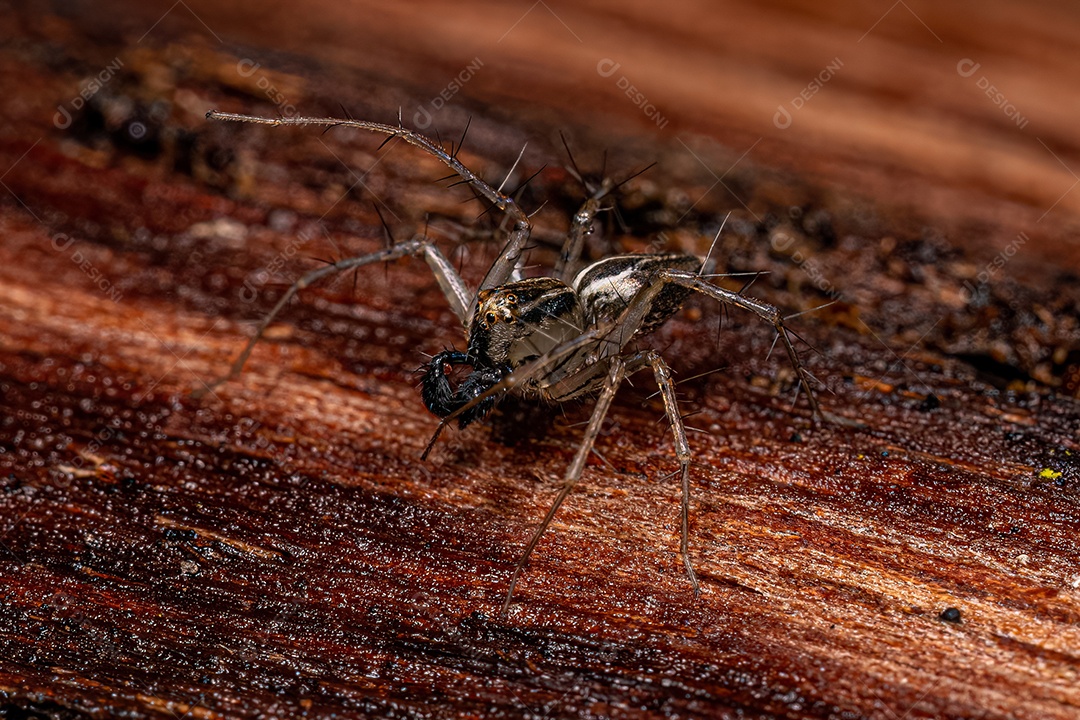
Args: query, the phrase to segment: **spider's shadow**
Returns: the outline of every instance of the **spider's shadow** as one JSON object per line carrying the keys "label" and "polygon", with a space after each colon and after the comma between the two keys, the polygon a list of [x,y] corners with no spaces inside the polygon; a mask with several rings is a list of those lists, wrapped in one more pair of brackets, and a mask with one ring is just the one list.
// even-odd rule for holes
{"label": "spider's shadow", "polygon": [[556,418],[565,413],[565,409],[553,404],[538,402],[534,399],[510,394],[501,399],[486,422],[491,427],[491,439],[509,447],[517,446],[550,436]]}

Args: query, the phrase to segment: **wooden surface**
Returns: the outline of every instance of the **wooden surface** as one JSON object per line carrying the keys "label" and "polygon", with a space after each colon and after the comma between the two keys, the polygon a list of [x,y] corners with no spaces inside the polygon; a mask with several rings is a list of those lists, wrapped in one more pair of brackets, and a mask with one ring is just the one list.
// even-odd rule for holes
{"label": "wooden surface", "polygon": [[[191,2],[144,9],[117,2],[59,17],[24,8],[1,17],[0,98],[5,125],[0,149],[0,715],[11,717],[500,717],[1075,718],[1080,712],[1080,484],[1079,191],[1073,44],[1080,18],[1067,4],[1045,3],[1016,14],[1004,3],[936,11],[913,2],[881,7],[726,4],[579,6],[488,4],[394,6],[314,4],[305,10]],[[620,205],[626,232],[611,218],[592,249],[704,251],[723,216],[733,212],[717,254],[728,271],[769,270],[749,291],[793,313],[836,302],[795,320],[827,411],[862,424],[811,427],[804,401],[791,408],[791,373],[760,322],[695,301],[653,338],[677,372],[695,454],[691,550],[704,590],[695,600],[678,560],[678,490],[664,413],[644,373],[620,395],[583,480],[532,557],[507,620],[496,617],[516,558],[554,495],[589,413],[588,402],[551,412],[509,403],[489,425],[446,435],[427,463],[418,458],[435,426],[414,388],[423,356],[463,340],[423,263],[405,260],[307,293],[284,314],[241,378],[196,401],[189,393],[224,370],[283,287],[319,260],[383,246],[377,203],[399,240],[427,227],[474,283],[490,263],[495,224],[429,157],[358,134],[206,124],[205,110],[328,113],[407,121],[477,58],[483,63],[432,119],[445,139],[473,120],[462,158],[489,179],[503,177],[526,139],[531,143],[511,186],[544,167],[521,197],[536,224],[534,262],[546,265],[584,192],[564,169],[560,130],[585,171],[621,178],[655,160],[658,166],[626,186]],[[837,57],[836,74],[797,109],[792,100]],[[1029,121],[1021,128],[979,84],[984,77]],[[92,76],[102,84],[81,111],[75,98]],[[648,101],[638,103],[619,87],[625,77]],[[790,127],[772,122],[779,106],[790,109]],[[956,69],[967,58],[981,66],[967,77]]]}

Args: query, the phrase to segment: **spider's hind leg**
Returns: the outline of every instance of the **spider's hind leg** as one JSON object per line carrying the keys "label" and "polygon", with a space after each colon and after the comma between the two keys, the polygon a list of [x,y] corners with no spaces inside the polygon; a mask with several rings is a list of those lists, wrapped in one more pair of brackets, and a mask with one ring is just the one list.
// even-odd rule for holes
{"label": "spider's hind leg", "polygon": [[618,218],[618,209],[614,197],[616,192],[628,182],[653,167],[654,163],[618,182],[603,174],[599,184],[587,179],[578,167],[564,136],[562,140],[571,164],[570,174],[584,186],[589,195],[572,218],[571,226],[560,252],[559,258],[554,268],[553,275],[569,285],[573,284],[586,239],[594,230],[594,221],[600,212],[614,210]]}
{"label": "spider's hind leg", "polygon": [[193,397],[200,397],[238,376],[257,344],[273,321],[296,294],[320,280],[338,273],[370,264],[389,261],[408,256],[423,255],[430,267],[442,291],[455,314],[464,325],[472,302],[471,294],[453,267],[432,241],[424,237],[420,237],[394,245],[383,250],[361,256],[347,258],[306,273],[290,286],[263,320],[231,367],[227,374],[209,382],[192,393]]}
{"label": "spider's hind leg", "polygon": [[791,341],[791,335],[778,308],[770,304],[709,283],[698,272],[672,267],[665,267],[657,270],[652,280],[641,288],[625,306],[610,335],[613,347],[621,347],[640,331],[647,331],[650,315],[654,313],[653,304],[664,291],[675,285],[703,294],[726,305],[732,305],[752,312],[773,326],[798,377],[800,386],[806,395],[813,419],[818,422],[826,419],[811,388],[810,375],[803,365]]}
{"label": "spider's hind leg", "polygon": [[825,417],[812,390],[809,373],[803,365],[792,343],[790,333],[784,323],[784,318],[779,309],[771,304],[720,287],[707,282],[698,273],[675,269],[665,269],[660,272],[654,284],[665,285],[674,283],[705,295],[727,305],[732,305],[752,312],[773,326],[794,370],[798,377],[800,386],[806,395],[813,419],[821,422]]}

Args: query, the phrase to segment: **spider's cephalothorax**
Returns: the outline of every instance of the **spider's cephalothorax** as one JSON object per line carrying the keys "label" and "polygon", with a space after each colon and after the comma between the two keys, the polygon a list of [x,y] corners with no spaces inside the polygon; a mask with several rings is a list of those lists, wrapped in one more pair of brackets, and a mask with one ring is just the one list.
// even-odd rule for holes
{"label": "spider's cephalothorax", "polygon": [[[467,354],[451,349],[438,354],[426,366],[420,389],[425,405],[435,415],[443,418],[466,406],[499,383],[507,373],[529,362],[536,361],[572,340],[581,337],[585,330],[616,322],[631,300],[653,281],[657,271],[664,269],[696,270],[701,263],[696,257],[678,254],[619,256],[598,261],[580,271],[569,286],[554,278],[533,278],[511,282],[491,290],[481,290],[477,296],[478,305],[470,325]],[[645,318],[634,334],[646,335],[678,310],[690,290],[677,285],[665,285],[648,306]],[[563,398],[550,390],[589,361],[595,346],[569,355],[526,388],[546,399],[557,401]],[[498,395],[489,395],[456,415],[460,429],[485,416],[495,405]],[[449,368],[455,365],[467,365],[474,370],[455,388],[451,383]]]}
{"label": "spider's cephalothorax", "polygon": [[[534,278],[508,283],[493,290],[480,290],[470,326],[467,354],[452,349],[439,353],[426,366],[421,385],[422,398],[430,411],[441,418],[461,410],[457,417],[460,429],[482,418],[494,407],[497,397],[491,395],[475,400],[497,385],[504,376],[527,361],[538,359],[559,345],[581,334],[582,321],[580,309],[574,292],[562,282],[549,278]],[[448,366],[463,364],[474,370],[455,388],[452,384]]]}
{"label": "spider's cephalothorax", "polygon": [[226,375],[208,388],[236,376],[273,319],[299,291],[334,273],[407,256],[422,256],[430,267],[446,299],[468,335],[466,351],[446,350],[435,355],[424,369],[420,393],[427,408],[441,419],[439,429],[455,419],[461,428],[485,417],[504,393],[516,392],[554,403],[594,395],[596,403],[582,441],[564,477],[563,486],[525,548],[513,572],[501,612],[507,612],[519,575],[555,514],[583,472],[615,394],[625,377],[644,369],[652,370],[672,433],[682,491],[680,555],[696,594],[699,588],[689,555],[689,471],[691,456],[670,370],[657,351],[635,349],[631,341],[654,330],[677,311],[689,293],[696,293],[753,313],[772,324],[806,394],[815,420],[822,416],[782,317],[776,307],[713,284],[702,273],[702,261],[683,254],[620,255],[603,259],[577,270],[584,243],[597,213],[611,206],[607,195],[616,186],[605,182],[588,197],[575,217],[551,277],[520,278],[531,227],[529,217],[511,198],[482,180],[439,144],[404,127],[350,119],[320,118],[263,118],[212,112],[210,118],[274,125],[312,125],[352,127],[396,137],[437,157],[480,195],[508,216],[512,228],[503,249],[473,293],[434,243],[423,236],[366,255],[344,259],[305,274],[284,293]]}

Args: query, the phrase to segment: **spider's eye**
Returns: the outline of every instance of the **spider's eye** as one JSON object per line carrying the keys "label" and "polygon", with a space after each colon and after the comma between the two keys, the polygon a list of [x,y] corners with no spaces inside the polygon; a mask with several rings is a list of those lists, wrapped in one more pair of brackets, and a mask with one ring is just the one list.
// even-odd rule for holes
{"label": "spider's eye", "polygon": [[510,294],[506,296],[506,302],[511,305],[513,305],[517,303],[517,299],[516,295],[512,294]]}
{"label": "spider's eye", "polygon": [[497,318],[496,314],[493,312],[488,312],[485,316],[485,320],[488,325],[492,325],[496,322]]}

